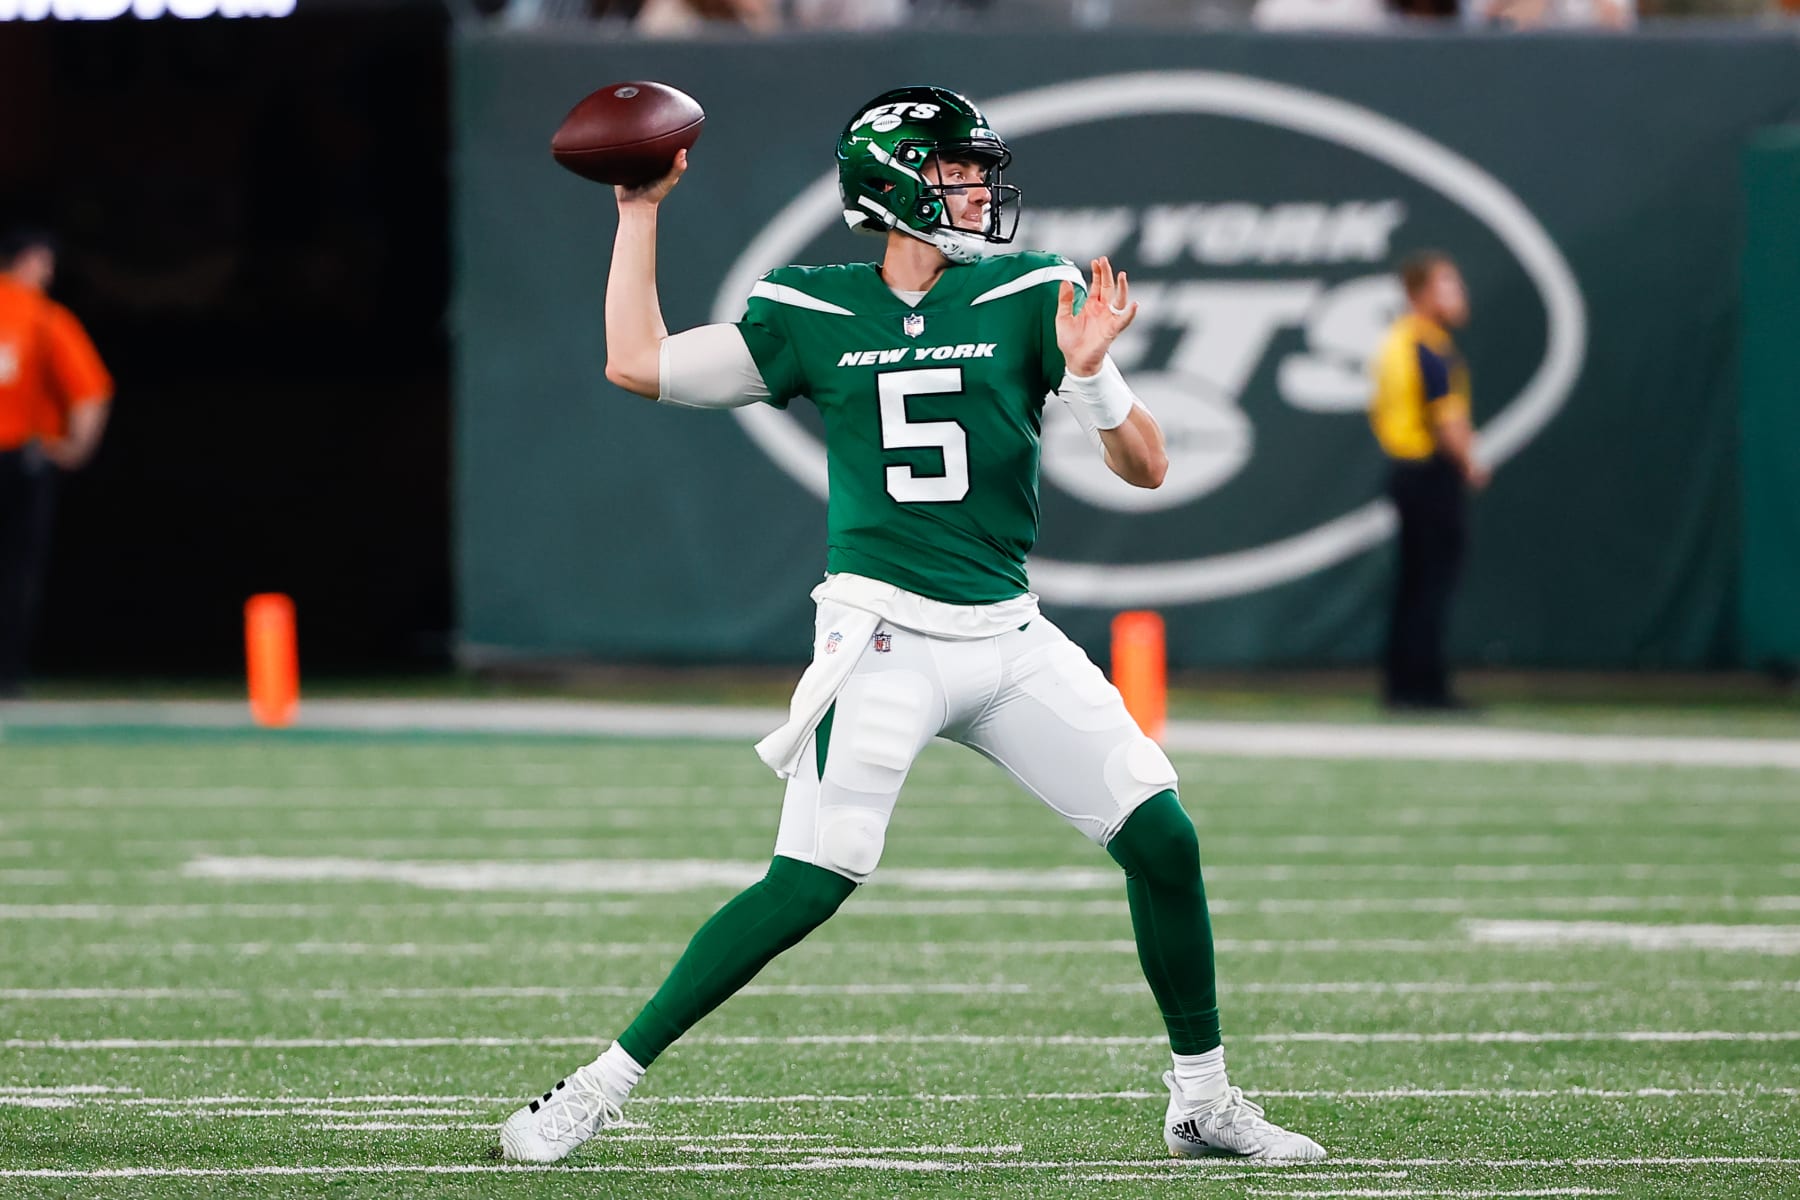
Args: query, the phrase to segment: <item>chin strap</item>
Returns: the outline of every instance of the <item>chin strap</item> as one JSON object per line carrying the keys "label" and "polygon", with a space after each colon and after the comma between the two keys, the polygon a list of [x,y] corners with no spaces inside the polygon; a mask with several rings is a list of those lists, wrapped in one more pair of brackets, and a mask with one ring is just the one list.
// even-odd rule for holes
{"label": "chin strap", "polygon": [[936,247],[950,261],[961,264],[972,263],[999,251],[1000,245],[982,237],[946,230],[935,230],[931,235],[916,235]]}
{"label": "chin strap", "polygon": [[[1003,246],[979,235],[940,227],[929,232],[920,232],[898,221],[892,214],[871,205],[867,211],[846,208],[842,214],[851,231],[883,235],[890,230],[900,232],[933,246],[952,262],[960,264],[971,263],[1001,251]],[[884,229],[870,229],[867,219],[872,213],[886,224]]]}

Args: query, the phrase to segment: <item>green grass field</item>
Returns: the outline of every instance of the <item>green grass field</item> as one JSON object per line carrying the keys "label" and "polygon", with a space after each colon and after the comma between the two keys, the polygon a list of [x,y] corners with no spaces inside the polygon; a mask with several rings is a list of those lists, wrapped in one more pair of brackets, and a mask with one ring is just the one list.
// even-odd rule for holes
{"label": "green grass field", "polygon": [[[937,746],[919,763],[894,823],[882,872],[841,914],[658,1062],[626,1115],[635,1124],[557,1168],[513,1169],[489,1161],[494,1127],[515,1105],[597,1051],[656,985],[689,933],[770,848],[781,788],[743,744],[514,738],[90,737],[25,733],[0,748],[0,1195],[652,1196],[1763,1197],[1800,1195],[1800,777],[1780,770],[1178,758],[1209,869],[1232,1075],[1280,1121],[1316,1136],[1334,1158],[1305,1168],[1170,1163],[1159,1136],[1166,1049],[1133,956],[1121,889],[1110,861],[967,751]],[[644,860],[702,860],[684,875]]]}

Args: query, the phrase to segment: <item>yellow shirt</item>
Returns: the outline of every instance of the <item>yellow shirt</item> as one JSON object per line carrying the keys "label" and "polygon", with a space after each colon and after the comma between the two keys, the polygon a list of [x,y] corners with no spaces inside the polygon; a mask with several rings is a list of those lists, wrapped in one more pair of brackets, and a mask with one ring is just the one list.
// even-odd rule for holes
{"label": "yellow shirt", "polygon": [[1422,460],[1432,457],[1438,449],[1436,423],[1446,418],[1470,416],[1468,371],[1448,334],[1440,325],[1410,312],[1397,320],[1389,331],[1373,364],[1374,385],[1370,409],[1370,422],[1383,451],[1393,459]]}

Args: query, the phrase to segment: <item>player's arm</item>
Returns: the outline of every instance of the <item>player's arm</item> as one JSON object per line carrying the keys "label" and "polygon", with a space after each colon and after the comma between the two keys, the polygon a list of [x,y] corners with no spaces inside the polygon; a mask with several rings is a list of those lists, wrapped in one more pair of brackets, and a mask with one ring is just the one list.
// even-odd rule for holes
{"label": "player's arm", "polygon": [[1477,460],[1475,449],[1475,437],[1471,421],[1465,409],[1445,408],[1434,408],[1432,412],[1433,424],[1439,446],[1459,470],[1470,487],[1479,490],[1485,487],[1492,477],[1490,471]]}
{"label": "player's arm", "polygon": [[56,310],[48,329],[50,371],[57,390],[67,407],[65,436],[43,443],[43,454],[59,467],[72,472],[86,465],[97,451],[107,424],[114,384],[92,342],[78,320],[64,310]]}
{"label": "player's arm", "polygon": [[1420,347],[1419,357],[1427,418],[1431,424],[1439,448],[1453,463],[1470,487],[1478,490],[1486,486],[1490,478],[1490,472],[1478,461],[1466,377],[1460,370],[1454,372],[1444,360]]}
{"label": "player's arm", "polygon": [[605,300],[606,378],[619,387],[650,399],[659,396],[659,365],[662,343],[669,335],[661,311],[656,279],[656,234],[659,204],[671,191],[687,168],[687,151],[679,151],[669,172],[660,179],[636,188],[615,187],[619,217]]}
{"label": "player's arm", "polygon": [[72,406],[67,417],[67,431],[64,437],[44,444],[43,451],[46,457],[63,470],[74,471],[86,465],[97,451],[105,429],[110,407],[107,397],[88,397]]}
{"label": "player's arm", "polygon": [[1124,481],[1142,488],[1158,488],[1166,476],[1168,461],[1161,429],[1147,409],[1135,397],[1107,353],[1111,344],[1135,319],[1138,305],[1128,297],[1128,281],[1122,273],[1115,276],[1107,258],[1094,259],[1087,302],[1076,312],[1073,283],[1062,283],[1055,317],[1057,344],[1063,355],[1066,373],[1057,391],[1071,403],[1082,423],[1098,433],[1107,466]]}

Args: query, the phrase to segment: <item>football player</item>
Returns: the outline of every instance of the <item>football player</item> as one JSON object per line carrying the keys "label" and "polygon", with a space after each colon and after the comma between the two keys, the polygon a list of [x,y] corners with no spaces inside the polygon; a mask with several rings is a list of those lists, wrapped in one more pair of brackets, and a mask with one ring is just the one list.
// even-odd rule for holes
{"label": "football player", "polygon": [[882,262],[774,269],[753,287],[744,320],[668,334],[660,312],[654,264],[658,206],[687,168],[684,151],[661,181],[617,192],[619,220],[606,294],[607,377],[622,388],[666,404],[709,409],[808,398],[822,414],[829,465],[828,574],[818,589],[814,660],[798,684],[787,723],[756,750],[788,783],[772,861],[764,878],[727,903],[698,931],[660,989],[607,1050],[512,1116],[501,1129],[502,1154],[526,1162],[555,1162],[621,1118],[621,1106],[656,1057],[775,958],[827,920],[877,868],[891,814],[914,757],[938,735],[972,747],[1101,847],[1121,865],[1142,967],[1167,1026],[1173,1057],[1163,1135],[1173,1154],[1316,1160],[1326,1153],[1315,1141],[1275,1125],[1227,1079],[1215,991],[1212,939],[1194,827],[1176,797],[1177,774],[1159,746],[1139,730],[1106,677],[1037,609],[1025,562],[1038,533],[1040,430],[1048,393],[1068,403],[1116,474],[1137,487],[1158,487],[1168,466],[1159,427],[1111,362],[1107,348],[1137,315],[1126,278],[1097,258],[1086,277],[1054,254],[1005,251],[1019,216],[1019,189],[1003,181],[1011,151],[967,98],[937,87],[904,87],[863,104],[839,138],[837,156],[845,222],[886,238]]}

